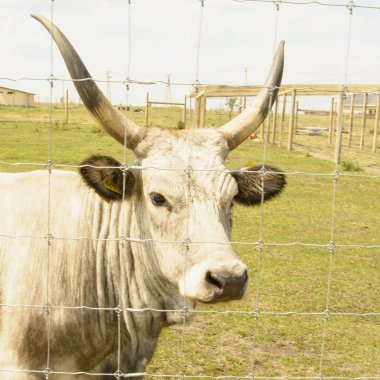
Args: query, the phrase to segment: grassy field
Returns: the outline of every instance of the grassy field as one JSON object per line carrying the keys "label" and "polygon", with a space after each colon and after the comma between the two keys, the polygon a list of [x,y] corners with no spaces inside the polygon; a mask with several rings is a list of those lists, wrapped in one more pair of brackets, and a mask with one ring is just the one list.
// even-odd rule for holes
{"label": "grassy field", "polygon": [[[372,150],[373,146],[375,123],[374,115],[367,117],[364,133],[364,142],[363,149],[360,149],[360,142],[362,127],[362,115],[355,115],[353,119],[353,124],[351,142],[349,142],[349,130],[350,118],[349,114],[344,114],[341,155],[340,157],[343,167],[356,168],[356,169],[365,168],[375,173],[380,173],[380,161],[379,157],[380,145],[380,130],[378,130],[377,139],[377,155]],[[296,121],[295,126],[296,131],[293,137],[293,149],[332,161],[334,160],[337,123],[335,114],[334,121],[334,130],[330,144],[329,140],[330,115],[306,114],[299,114]],[[276,146],[280,145],[286,148],[288,143],[289,115],[285,115],[285,120],[281,123],[280,116],[282,115],[278,114],[276,132],[274,138]],[[206,122],[207,126],[218,126],[228,121],[228,113],[215,110],[207,112],[207,118]],[[308,135],[306,132],[307,128],[320,128],[325,130],[323,134],[319,135]],[[272,143],[273,139],[273,126],[271,126],[269,137],[269,142]],[[257,138],[262,137],[261,132],[257,132]]]}
{"label": "grassy field", "polygon": [[[294,142],[306,152],[269,146],[265,150],[266,162],[276,165],[288,173],[287,187],[281,196],[265,205],[263,210],[237,206],[235,210],[233,240],[236,251],[249,267],[251,279],[249,293],[245,300],[211,307],[201,306],[190,322],[165,330],[161,336],[157,351],[147,371],[152,374],[176,374],[211,376],[246,376],[250,374],[260,377],[317,377],[380,377],[380,178],[363,171],[346,171],[363,167],[380,168],[379,155],[367,152],[369,158],[359,153],[343,157],[357,165],[339,167],[340,172],[334,193],[334,163],[314,157],[309,153],[329,154],[324,136],[297,136]],[[14,166],[3,164],[24,162],[44,165],[51,156],[54,164],[77,164],[91,153],[110,154],[122,161],[123,148],[102,132],[81,106],[71,106],[70,123],[65,126],[63,109],[53,108],[52,114],[51,149],[49,149],[49,115],[45,108],[23,109],[0,108],[0,171],[22,171],[36,169],[37,165],[20,165]],[[262,162],[264,151],[260,140],[248,140],[232,153],[226,163],[229,168],[237,168]],[[152,125],[175,127],[181,118],[180,109],[152,109],[151,120]],[[228,116],[209,113],[207,121],[208,125],[217,125]],[[144,123],[144,113],[129,112],[129,116],[137,122]],[[261,239],[265,242],[261,251],[255,243]],[[313,121],[300,118],[299,123],[306,125]],[[337,247],[332,251],[328,248],[332,239]],[[331,313],[327,318],[323,313],[327,310]],[[129,152],[127,160],[133,159]]]}

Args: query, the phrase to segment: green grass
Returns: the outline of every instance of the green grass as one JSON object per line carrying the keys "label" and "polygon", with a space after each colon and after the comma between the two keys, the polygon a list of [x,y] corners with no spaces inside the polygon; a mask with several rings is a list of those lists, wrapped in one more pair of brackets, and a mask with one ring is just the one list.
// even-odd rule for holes
{"label": "green grass", "polygon": [[[362,127],[362,120],[361,116],[355,116],[353,120],[353,128],[351,145],[349,141],[349,115],[345,115],[343,123],[342,146],[340,159],[342,163],[350,163],[351,167],[347,170],[353,171],[357,171],[358,168],[363,167],[371,168],[380,173],[380,161],[379,157],[380,143],[380,131],[378,131],[377,140],[377,154],[372,152],[375,123],[375,119],[370,117],[367,118],[364,136],[364,145],[361,150],[360,143]],[[332,135],[331,143],[329,145],[329,134],[328,130],[330,125],[329,116],[307,115],[299,115],[297,125],[297,131],[294,137],[294,149],[308,152],[317,156],[319,155],[323,158],[333,160],[335,153],[336,138],[335,129]],[[325,134],[319,136],[309,136],[302,131],[308,127],[315,127],[326,128]],[[285,131],[283,139],[285,147],[287,143],[288,125],[288,118],[285,118],[284,127],[285,125]],[[278,135],[276,139],[278,142]]]}
{"label": "green grass", "polygon": [[[163,330],[154,358],[147,369],[150,374],[174,374],[221,376],[245,376],[253,372],[257,376],[316,376],[322,371],[323,376],[369,377],[380,375],[380,317],[357,315],[361,313],[380,313],[380,249],[371,247],[380,245],[380,179],[363,171],[357,172],[354,167],[340,166],[341,174],[337,179],[335,194],[333,188],[335,166],[331,161],[313,157],[307,152],[330,155],[333,149],[326,147],[326,136],[296,135],[295,143],[302,151],[290,151],[269,145],[264,151],[260,140],[248,140],[232,153],[227,161],[227,168],[238,168],[265,161],[278,166],[288,173],[286,189],[281,196],[267,203],[261,213],[259,208],[235,207],[233,241],[244,243],[256,242],[261,239],[266,243],[261,253],[255,244],[234,244],[235,250],[249,267],[251,281],[247,297],[242,301],[212,306],[199,305],[203,313],[196,313],[190,322]],[[91,153],[110,154],[122,160],[123,148],[102,132],[81,106],[72,106],[69,125],[64,125],[64,110],[52,109],[51,156],[54,164],[77,164]],[[0,108],[0,161],[46,163],[49,158],[48,140],[49,113],[43,108],[21,109]],[[150,121],[152,125],[176,127],[181,117],[181,109],[152,108]],[[345,159],[361,167],[379,168],[379,153],[374,154],[368,150]],[[208,125],[216,125],[228,119],[228,114],[208,114]],[[2,171],[31,170],[26,166],[0,165]],[[129,116],[139,123],[144,124],[144,114],[130,112]],[[345,315],[330,315],[326,320],[321,314],[328,308],[331,313],[352,313]],[[337,246],[332,254],[328,245],[332,239]],[[209,311],[228,311],[240,312],[223,314]],[[261,312],[257,319],[252,312],[257,309]],[[330,292],[327,300],[327,288],[330,280]]]}
{"label": "green grass", "polygon": [[344,160],[340,162],[341,166],[343,171],[358,171],[356,172],[362,171],[357,162],[355,163],[349,160],[346,161]]}

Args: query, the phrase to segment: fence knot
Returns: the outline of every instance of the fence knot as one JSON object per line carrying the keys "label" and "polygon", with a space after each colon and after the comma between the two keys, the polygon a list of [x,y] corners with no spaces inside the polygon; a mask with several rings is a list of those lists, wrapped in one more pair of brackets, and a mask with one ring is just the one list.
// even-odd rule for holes
{"label": "fence knot", "polygon": [[121,379],[120,378],[124,377],[124,374],[119,370],[118,370],[114,373],[114,377],[117,379]]}
{"label": "fence knot", "polygon": [[186,238],[184,241],[184,243],[187,249],[190,247],[191,243],[191,239],[190,238]]}
{"label": "fence knot", "polygon": [[52,74],[50,74],[48,78],[47,79],[47,80],[50,84],[51,88],[52,87],[54,86],[54,82],[58,79]]}
{"label": "fence knot", "polygon": [[260,311],[258,310],[254,310],[253,312],[252,310],[252,315],[255,320],[258,320],[260,316]]}
{"label": "fence knot", "polygon": [[192,84],[192,86],[195,90],[197,93],[200,85],[200,82],[197,78]]}
{"label": "fence knot", "polygon": [[271,97],[273,98],[275,94],[275,92],[278,88],[278,86],[277,86],[273,83],[271,83],[267,88],[269,91],[270,98]]}
{"label": "fence knot", "polygon": [[53,161],[49,159],[46,164],[47,165],[45,165],[47,169],[49,172],[50,175],[52,171],[54,167],[54,166],[52,162]]}
{"label": "fence knot", "polygon": [[354,7],[355,9],[355,4],[353,0],[350,0],[347,6],[348,9],[350,13],[351,16],[353,12]]}
{"label": "fence knot", "polygon": [[51,305],[48,303],[46,303],[43,308],[45,313],[45,315],[48,315],[46,316],[50,315]]}
{"label": "fence knot", "polygon": [[258,251],[261,253],[263,250],[264,245],[264,241],[260,240],[259,239],[257,243],[258,247]]}
{"label": "fence knot", "polygon": [[187,307],[185,306],[184,306],[181,311],[180,313],[182,321],[186,321],[189,311]]}
{"label": "fence knot", "polygon": [[127,91],[129,91],[130,87],[131,80],[130,77],[126,77],[123,82],[123,83],[125,86]]}
{"label": "fence knot", "polygon": [[50,375],[52,374],[52,370],[50,368],[46,368],[43,372],[45,376],[45,379],[49,379]]}
{"label": "fence knot", "polygon": [[341,90],[343,98],[344,99],[346,99],[349,91],[347,86],[344,85]]}
{"label": "fence knot", "polygon": [[127,238],[124,236],[120,236],[118,239],[119,242],[121,247],[124,248],[125,246],[125,242],[126,244]]}
{"label": "fence knot", "polygon": [[338,179],[340,176],[340,172],[337,170],[336,169],[333,173],[333,183],[336,184],[338,180]]}
{"label": "fence knot", "polygon": [[258,172],[261,177],[265,177],[267,175],[268,171],[265,166],[262,166]]}
{"label": "fence knot", "polygon": [[48,246],[51,246],[53,239],[54,241],[54,237],[53,235],[49,233],[50,234],[47,234],[45,238],[48,244]]}
{"label": "fence knot", "polygon": [[123,176],[125,176],[127,171],[130,169],[130,165],[126,163],[123,163],[120,167],[121,173],[122,171]]}

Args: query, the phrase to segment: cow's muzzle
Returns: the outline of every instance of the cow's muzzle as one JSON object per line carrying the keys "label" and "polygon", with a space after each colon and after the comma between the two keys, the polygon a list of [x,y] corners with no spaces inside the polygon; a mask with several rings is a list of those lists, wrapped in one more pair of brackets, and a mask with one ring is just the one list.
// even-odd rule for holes
{"label": "cow's muzzle", "polygon": [[211,303],[241,299],[244,295],[248,282],[248,271],[246,266],[237,258],[224,259],[226,260],[221,259],[220,262],[213,260],[204,261],[194,265],[187,269],[179,281],[179,289],[182,295],[187,298],[196,301],[204,303]]}
{"label": "cow's muzzle", "polygon": [[233,300],[238,300],[242,298],[244,294],[248,281],[248,273],[245,268],[240,271],[236,273],[232,273],[227,271],[223,268],[218,268],[207,271],[205,279],[206,282],[212,291],[213,298],[205,302],[217,302]]}
{"label": "cow's muzzle", "polygon": [[248,279],[248,274],[245,269],[241,274],[236,275],[232,275],[226,272],[210,271],[206,272],[206,282],[210,284],[214,289],[214,297],[213,301],[236,300],[241,299],[244,293]]}

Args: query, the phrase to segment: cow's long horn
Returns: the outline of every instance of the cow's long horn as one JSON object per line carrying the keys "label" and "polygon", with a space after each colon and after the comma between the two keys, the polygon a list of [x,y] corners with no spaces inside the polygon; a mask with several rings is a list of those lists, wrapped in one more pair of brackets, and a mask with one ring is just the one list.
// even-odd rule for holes
{"label": "cow's long horn", "polygon": [[125,135],[127,148],[134,149],[141,140],[145,133],[145,129],[127,118],[124,114],[115,109],[108,99],[104,95],[95,83],[81,59],[71,44],[65,36],[51,21],[40,15],[32,14],[32,17],[39,21],[49,32],[55,41],[62,55],[71,77],[82,100],[88,110],[100,125],[102,125],[106,132],[120,143],[125,144]]}
{"label": "cow's long horn", "polygon": [[219,128],[219,129],[225,137],[231,150],[235,148],[249,137],[260,125],[267,116],[268,112],[275,100],[280,86],[282,77],[284,60],[284,41],[281,41],[278,48],[271,70],[263,87],[258,94],[256,98],[255,103],[229,122]]}

